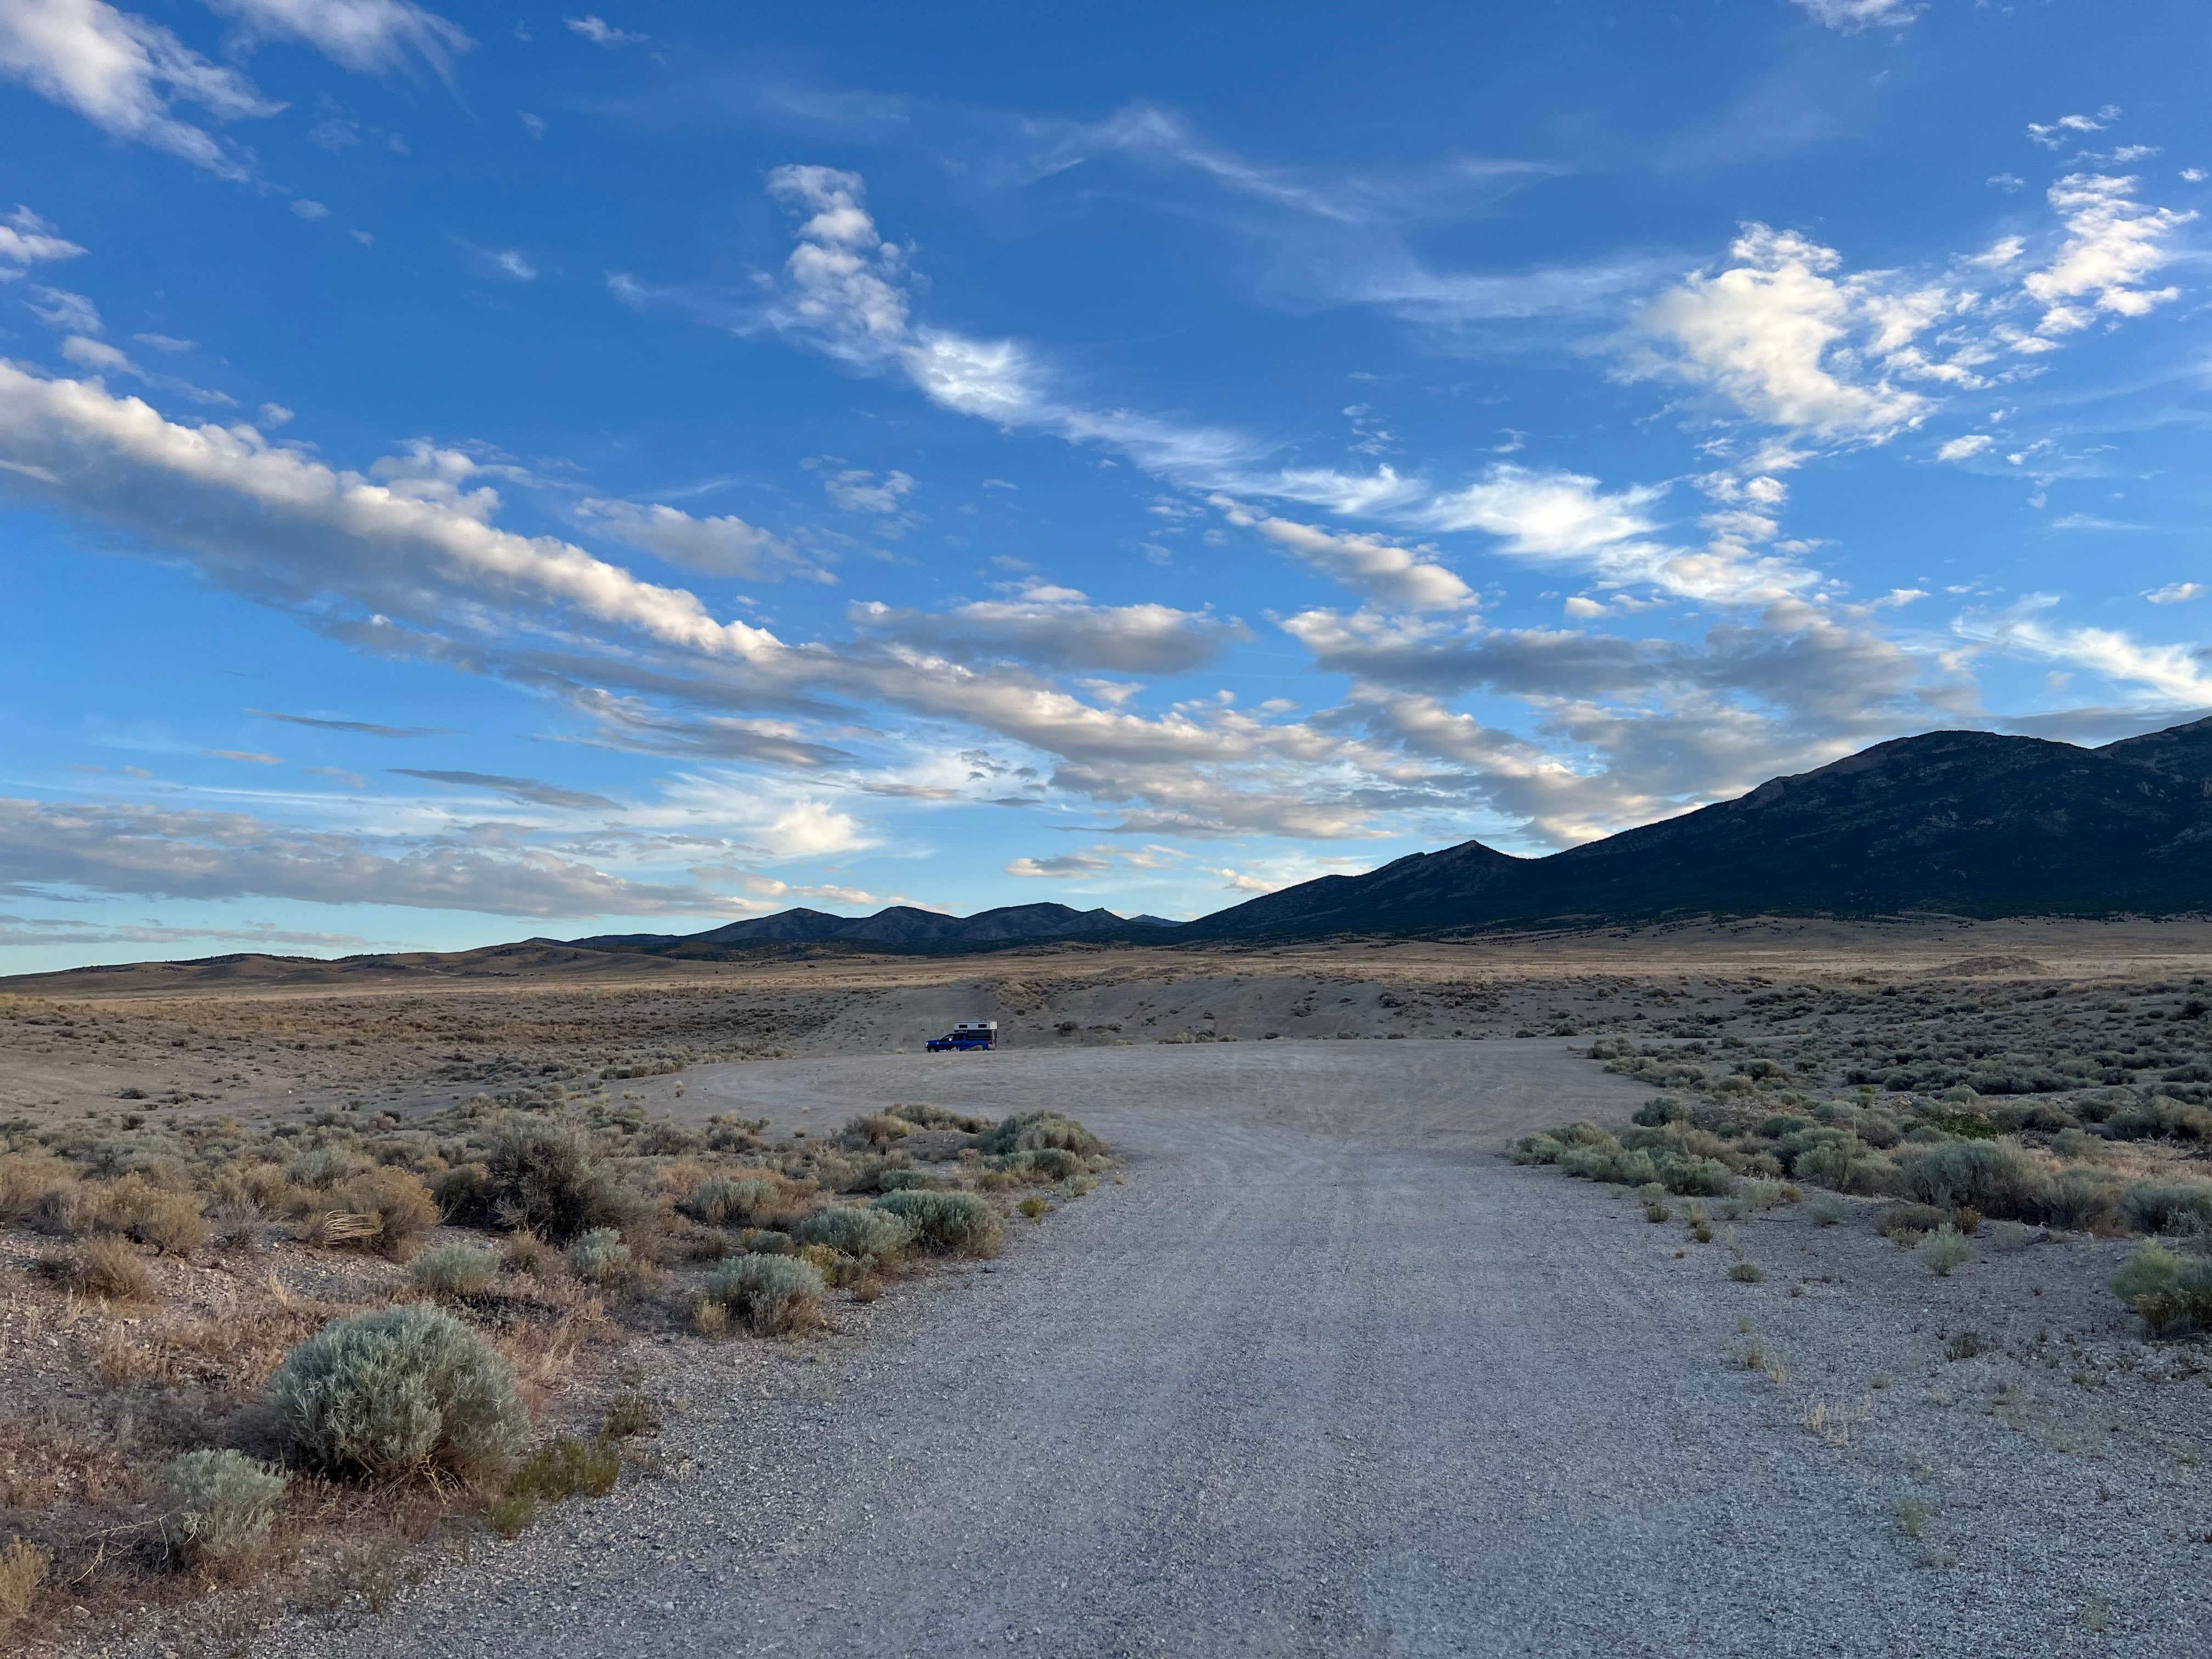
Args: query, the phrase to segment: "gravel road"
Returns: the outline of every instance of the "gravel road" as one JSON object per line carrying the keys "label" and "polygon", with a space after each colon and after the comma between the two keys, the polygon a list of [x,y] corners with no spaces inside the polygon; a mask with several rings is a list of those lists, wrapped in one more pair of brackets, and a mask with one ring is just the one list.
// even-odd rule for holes
{"label": "gravel road", "polygon": [[[799,1346],[739,1343],[708,1354],[726,1382],[665,1437],[673,1473],[564,1510],[524,1539],[438,1568],[381,1618],[273,1632],[261,1650],[283,1656],[699,1656],[865,1654],[1261,1655],[2203,1655],[2209,1641],[2201,1484],[2105,1502],[2079,1462],[1964,1411],[1925,1426],[1894,1389],[1857,1449],[1828,1446],[1799,1425],[1806,1401],[1724,1362],[1742,1317],[1777,1321],[1814,1371],[1906,1339],[1850,1299],[1732,1282],[1716,1249],[1690,1263],[1594,1189],[1494,1156],[1514,1133],[1580,1114],[1620,1120],[1645,1093],[1542,1041],[1157,1046],[926,1060],[912,1055],[769,1062],[693,1072],[684,1107],[831,1126],[854,1109],[918,1098],[999,1113],[1047,1103],[1076,1114],[1116,1143],[1129,1177],[1016,1232],[1008,1255],[835,1313],[843,1334]],[[1924,1540],[1899,1534],[1893,1506],[1915,1489],[1933,1493],[1939,1521]],[[1957,1565],[1921,1564],[1940,1541]]]}

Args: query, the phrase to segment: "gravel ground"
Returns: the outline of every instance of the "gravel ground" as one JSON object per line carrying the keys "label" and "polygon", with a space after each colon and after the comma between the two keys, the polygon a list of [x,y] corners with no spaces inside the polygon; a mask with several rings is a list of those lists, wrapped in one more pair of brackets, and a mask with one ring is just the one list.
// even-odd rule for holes
{"label": "gravel ground", "polygon": [[[2203,1348],[2143,1348],[2089,1293],[2115,1247],[2010,1241],[1939,1281],[1863,1224],[1816,1230],[1800,1211],[1739,1224],[1737,1242],[1768,1276],[1737,1283],[1725,1242],[1699,1247],[1595,1188],[1496,1157],[1511,1134],[1578,1114],[1619,1120],[1646,1093],[1547,1042],[1403,1042],[1158,1046],[923,1061],[914,1056],[784,1061],[693,1072],[684,1108],[833,1125],[847,1110],[918,1097],[997,1112],[1051,1103],[1113,1139],[1130,1176],[1017,1233],[1006,1260],[904,1287],[808,1345],[732,1344],[670,1379],[701,1401],[665,1437],[669,1473],[561,1511],[520,1540],[439,1566],[380,1618],[292,1624],[263,1638],[265,1656],[718,1656],[987,1651],[1066,1655],[2192,1655],[2209,1650],[2212,1519]],[[1788,1382],[1730,1364],[1748,1324],[1790,1358]],[[1866,1416],[1831,1444],[1802,1424],[1816,1402]],[[1943,1342],[1972,1322],[1997,1351],[1954,1364]],[[1924,1536],[1898,1529],[1900,1498],[1929,1506]],[[2045,1308],[2065,1328],[2036,1340]]]}

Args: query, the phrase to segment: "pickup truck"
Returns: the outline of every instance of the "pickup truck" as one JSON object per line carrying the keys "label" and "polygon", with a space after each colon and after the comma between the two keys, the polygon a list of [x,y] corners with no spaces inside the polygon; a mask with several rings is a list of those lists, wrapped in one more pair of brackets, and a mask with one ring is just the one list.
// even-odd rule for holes
{"label": "pickup truck", "polygon": [[992,1050],[996,1045],[997,1024],[996,1021],[964,1021],[957,1023],[952,1030],[941,1036],[931,1039],[926,1044],[927,1052],[933,1053],[951,1051]]}

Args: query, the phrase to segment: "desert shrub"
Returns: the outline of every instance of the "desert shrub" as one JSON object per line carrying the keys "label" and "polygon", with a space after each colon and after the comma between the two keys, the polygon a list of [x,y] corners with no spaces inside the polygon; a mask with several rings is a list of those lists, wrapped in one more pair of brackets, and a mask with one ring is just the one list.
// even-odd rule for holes
{"label": "desert shrub", "polygon": [[2041,1202],[2042,1218],[2051,1224],[2081,1231],[2110,1231],[2120,1224],[2118,1182],[2092,1170],[2074,1169],[2057,1171],[2044,1192]]}
{"label": "desert shrub", "polygon": [[305,1151],[292,1159],[285,1168],[285,1178],[300,1186],[319,1188],[330,1188],[365,1170],[368,1164],[349,1148],[340,1145],[326,1145]]}
{"label": "desert shrub", "polygon": [[434,1468],[474,1480],[504,1471],[526,1442],[529,1428],[508,1363],[465,1324],[445,1312],[416,1303],[333,1322],[291,1352],[272,1381],[269,1399],[280,1437],[305,1462],[335,1474],[385,1480]]}
{"label": "desert shrub", "polygon": [[401,1168],[386,1166],[373,1169],[327,1190],[327,1207],[349,1214],[372,1217],[375,1223],[374,1231],[360,1235],[358,1243],[394,1260],[404,1259],[440,1218],[439,1207],[421,1178]]}
{"label": "desert shrub", "polygon": [[1730,1268],[1730,1279],[1741,1282],[1753,1283],[1761,1281],[1764,1277],[1763,1270],[1750,1261],[1738,1261]]}
{"label": "desert shrub", "polygon": [[0,1550],[0,1632],[27,1613],[50,1569],[52,1558],[47,1552],[18,1536]]}
{"label": "desert shrub", "polygon": [[852,1257],[890,1261],[913,1243],[916,1229],[900,1216],[878,1208],[840,1206],[823,1210],[801,1226],[799,1236],[806,1243],[826,1246]]}
{"label": "desert shrub", "polygon": [[478,1211],[470,1218],[495,1222],[515,1231],[532,1230],[551,1243],[565,1246],[585,1232],[600,1227],[623,1228],[644,1206],[641,1196],[627,1188],[592,1156],[582,1135],[572,1128],[533,1120],[510,1125],[495,1134],[487,1152]]}
{"label": "desert shrub", "polygon": [[112,1184],[95,1200],[91,1214],[94,1228],[119,1233],[170,1254],[186,1257],[206,1244],[208,1228],[198,1199],[155,1187],[143,1174],[134,1171]]}
{"label": "desert shrub", "polygon": [[1057,1111],[1048,1109],[1011,1115],[980,1136],[974,1146],[987,1156],[1055,1147],[1085,1158],[1107,1152],[1105,1143],[1079,1122]]}
{"label": "desert shrub", "polygon": [[495,1528],[510,1537],[532,1523],[542,1504],[556,1504],[580,1494],[601,1498],[612,1490],[619,1475],[620,1455],[605,1437],[586,1442],[566,1434],[555,1437],[516,1470],[503,1497],[488,1510],[487,1517]]}
{"label": "desert shrub", "polygon": [[922,1170],[885,1168],[878,1174],[878,1190],[885,1193],[918,1188],[942,1188],[947,1184],[944,1177]]}
{"label": "desert shrub", "polygon": [[1744,1181],[1737,1190],[1744,1200],[1756,1209],[1765,1211],[1795,1200],[1802,1195],[1798,1188],[1784,1182],[1767,1180],[1753,1179]]}
{"label": "desert shrub", "polygon": [[74,1173],[63,1160],[36,1154],[12,1153],[0,1156],[0,1227],[12,1226],[27,1219],[44,1208],[52,1208],[59,1197],[74,1194],[77,1183]]}
{"label": "desert shrub", "polygon": [[843,1125],[838,1138],[842,1143],[851,1147],[882,1149],[915,1132],[917,1125],[885,1111],[855,1115]]}
{"label": "desert shrub", "polygon": [[139,1301],[153,1300],[155,1293],[153,1280],[143,1259],[125,1241],[112,1236],[91,1237],[76,1243],[53,1261],[51,1270],[60,1281],[78,1293],[104,1300]]}
{"label": "desert shrub", "polygon": [[2212,1328],[2212,1258],[2179,1256],[2154,1240],[2146,1241],[2110,1285],[2114,1294],[2142,1316],[2154,1334],[2189,1324]]}
{"label": "desert shrub", "polygon": [[1671,1193],[1686,1195],[1721,1196],[1731,1192],[1735,1176],[1726,1165],[1711,1158],[1662,1162],[1657,1169],[1658,1177]]}
{"label": "desert shrub", "polygon": [[1048,1147],[1019,1152],[1006,1155],[1000,1162],[1000,1167],[1045,1181],[1057,1181],[1070,1178],[1085,1171],[1085,1159],[1064,1149]]}
{"label": "desert shrub", "polygon": [[1934,1146],[1905,1167],[1905,1176],[1911,1194],[1926,1203],[1948,1209],[1971,1205],[1984,1215],[2017,1218],[2036,1216],[2050,1180],[2044,1169],[2018,1146],[1998,1140],[1965,1140]]}
{"label": "desert shrub", "polygon": [[1885,1236],[1900,1243],[1917,1243],[1925,1235],[1951,1221],[1951,1212],[1933,1206],[1912,1202],[1902,1202],[1886,1206],[1876,1218],[1876,1227]]}
{"label": "desert shrub", "polygon": [[2147,1179],[2130,1184],[2120,1195],[2119,1206],[2131,1228],[2148,1234],[2192,1233],[2212,1230],[2212,1184],[2193,1182],[2164,1182]]}
{"label": "desert shrub", "polygon": [[776,1181],[765,1178],[732,1179],[717,1177],[702,1182],[685,1206],[696,1218],[713,1224],[759,1225],[787,1204],[784,1188]]}
{"label": "desert shrub", "polygon": [[741,1236],[741,1241],[749,1253],[765,1255],[790,1255],[794,1253],[797,1247],[790,1235],[779,1230],[763,1228]]}
{"label": "desert shrub", "polygon": [[988,1117],[962,1113],[928,1104],[901,1103],[892,1107],[892,1114],[921,1129],[954,1130],[969,1134],[978,1134],[993,1127]]}
{"label": "desert shrub", "polygon": [[171,1459],[160,1471],[164,1534],[174,1559],[187,1567],[218,1567],[245,1563],[265,1551],[275,1511],[289,1485],[285,1475],[233,1449],[202,1449]]}
{"label": "desert shrub", "polygon": [[1793,1162],[1792,1171],[1801,1180],[1815,1182],[1841,1191],[1871,1195],[1894,1190],[1899,1183],[1899,1166],[1887,1156],[1871,1150],[1855,1135],[1840,1141],[1832,1141],[1808,1147]]}
{"label": "desert shrub", "polygon": [[1671,1097],[1659,1096],[1650,1100],[1634,1115],[1632,1121],[1638,1126],[1656,1127],[1675,1122],[1688,1122],[1693,1115],[1688,1104]]}
{"label": "desert shrub", "polygon": [[1964,1234],[1955,1226],[1946,1223],[1927,1235],[1915,1248],[1915,1256],[1937,1276],[1948,1277],[1954,1268],[1973,1259],[1975,1250]]}
{"label": "desert shrub", "polygon": [[1040,1221],[1048,1210],[1048,1200],[1041,1196],[1032,1195],[1022,1200],[1017,1206],[1021,1214],[1032,1221]]}
{"label": "desert shrub", "polygon": [[970,1255],[986,1256],[997,1254],[1003,1226],[998,1213],[987,1200],[972,1193],[911,1190],[888,1194],[876,1200],[875,1207],[896,1216],[914,1227],[918,1241],[928,1248]]}
{"label": "desert shrub", "polygon": [[1823,1194],[1814,1197],[1807,1204],[1807,1212],[1819,1226],[1832,1226],[1842,1221],[1848,1213],[1848,1207],[1840,1199],[1831,1194]]}
{"label": "desert shrub", "polygon": [[575,1278],[591,1285],[603,1285],[628,1278],[634,1271],[631,1250],[614,1229],[599,1228],[585,1232],[567,1251],[568,1267]]}
{"label": "desert shrub", "polygon": [[2118,1139],[2136,1139],[2172,1136],[2199,1141],[2212,1140],[2212,1109],[2160,1095],[2112,1117],[2108,1121],[2109,1131]]}
{"label": "desert shrub", "polygon": [[465,1296],[477,1294],[488,1288],[499,1272],[502,1259],[496,1250],[463,1242],[453,1242],[433,1248],[418,1256],[410,1267],[410,1279],[416,1288],[434,1296]]}
{"label": "desert shrub", "polygon": [[819,1301],[826,1288],[823,1274],[817,1265],[794,1256],[750,1255],[726,1260],[710,1274],[702,1290],[703,1299],[726,1309],[727,1315],[760,1335],[781,1334],[812,1323],[818,1316]]}

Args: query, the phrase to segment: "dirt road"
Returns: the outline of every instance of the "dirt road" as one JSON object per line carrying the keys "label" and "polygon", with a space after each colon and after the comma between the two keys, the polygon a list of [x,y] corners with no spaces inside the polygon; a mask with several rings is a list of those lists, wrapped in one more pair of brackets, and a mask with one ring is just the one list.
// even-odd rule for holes
{"label": "dirt road", "polygon": [[930,1060],[911,1056],[761,1063],[693,1073],[686,1107],[832,1126],[854,1109],[918,1098],[999,1112],[1053,1103],[1113,1139],[1130,1176],[1018,1234],[1007,1258],[837,1316],[867,1330],[793,1351],[753,1343],[726,1349],[741,1395],[682,1419],[667,1438],[676,1473],[564,1510],[520,1541],[441,1570],[375,1621],[277,1634],[264,1650],[288,1654],[659,1656],[1008,1653],[1043,1655],[2008,1655],[2202,1652],[2205,1546],[2184,1540],[2180,1506],[2100,1501],[2073,1463],[1964,1410],[1943,1419],[1933,1480],[1956,1565],[1932,1565],[1893,1522],[1905,1454],[1841,1451],[1808,1434],[1767,1380],[1723,1363],[1741,1316],[1788,1316],[1808,1357],[1869,1340],[1849,1304],[1731,1281],[1715,1257],[1685,1265],[1588,1186],[1504,1164],[1494,1150],[1526,1127],[1583,1114],[1620,1119],[1644,1096],[1550,1042],[1178,1045]]}

